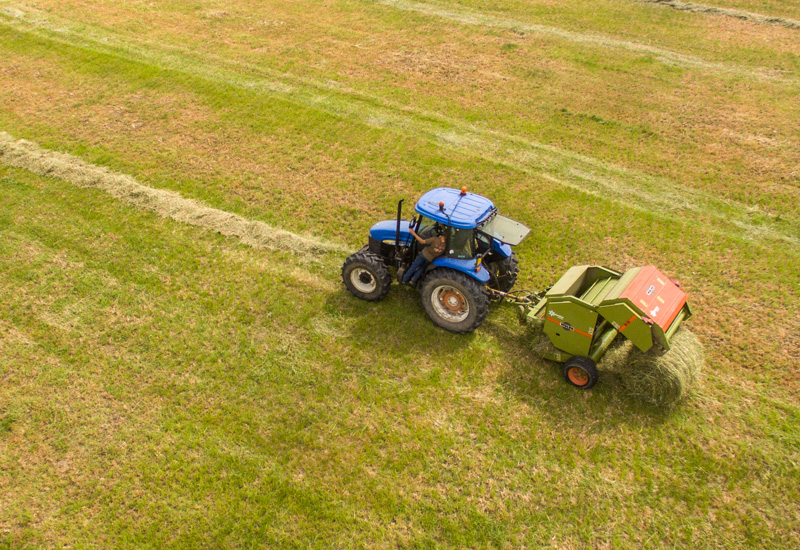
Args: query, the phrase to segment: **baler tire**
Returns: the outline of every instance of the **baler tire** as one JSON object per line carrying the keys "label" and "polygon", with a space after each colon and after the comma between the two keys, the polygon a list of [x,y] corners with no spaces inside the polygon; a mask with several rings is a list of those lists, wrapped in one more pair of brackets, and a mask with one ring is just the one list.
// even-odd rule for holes
{"label": "baler tire", "polygon": [[510,292],[515,285],[519,272],[519,263],[514,251],[511,256],[495,261],[486,263],[486,266],[492,278],[488,284],[490,288],[504,292]]}
{"label": "baler tire", "polygon": [[483,285],[463,273],[448,269],[438,268],[429,272],[422,281],[421,292],[421,298],[424,309],[431,320],[438,326],[452,332],[459,333],[467,333],[476,329],[484,320],[488,312],[488,301]]}
{"label": "baler tire", "polygon": [[385,297],[391,287],[391,276],[382,258],[374,253],[360,251],[353,254],[346,259],[342,268],[342,279],[349,292],[358,298],[368,301],[378,301]]}
{"label": "baler tire", "polygon": [[567,382],[574,386],[585,390],[591,388],[597,383],[599,376],[595,363],[589,357],[575,356],[566,361],[563,367],[563,373]]}

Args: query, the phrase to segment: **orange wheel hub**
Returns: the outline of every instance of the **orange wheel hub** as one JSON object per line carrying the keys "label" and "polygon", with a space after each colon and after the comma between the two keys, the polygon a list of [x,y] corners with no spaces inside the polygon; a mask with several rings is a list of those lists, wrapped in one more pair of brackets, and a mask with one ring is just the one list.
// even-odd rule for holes
{"label": "orange wheel hub", "polygon": [[573,367],[568,370],[568,377],[572,383],[578,386],[582,386],[587,384],[589,380],[588,374],[583,370],[577,367]]}
{"label": "orange wheel hub", "polygon": [[466,305],[462,295],[458,292],[452,289],[448,289],[441,292],[439,296],[439,301],[443,307],[453,314],[457,314],[462,313]]}

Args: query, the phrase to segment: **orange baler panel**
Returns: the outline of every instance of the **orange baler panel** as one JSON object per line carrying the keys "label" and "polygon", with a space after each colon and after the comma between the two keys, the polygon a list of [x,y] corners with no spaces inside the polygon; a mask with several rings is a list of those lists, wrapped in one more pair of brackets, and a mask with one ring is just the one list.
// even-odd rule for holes
{"label": "orange baler panel", "polygon": [[670,325],[687,301],[687,296],[674,282],[653,266],[647,266],[642,268],[621,294],[620,298],[627,299],[666,332]]}

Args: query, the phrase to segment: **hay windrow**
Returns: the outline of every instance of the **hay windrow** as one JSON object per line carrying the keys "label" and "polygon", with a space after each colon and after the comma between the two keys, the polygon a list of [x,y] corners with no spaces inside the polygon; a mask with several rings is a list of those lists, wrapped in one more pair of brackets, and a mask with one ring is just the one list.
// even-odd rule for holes
{"label": "hay windrow", "polygon": [[685,11],[730,17],[764,25],[771,25],[800,30],[800,21],[778,17],[766,16],[745,11],[718,7],[677,0],[635,0],[644,3],[652,3],[662,5],[676,10]]}
{"label": "hay windrow", "polygon": [[[528,23],[521,20],[499,18],[461,6],[457,8],[453,6],[446,7],[409,0],[377,0],[376,3],[392,7],[398,10],[415,12],[430,16],[457,21],[466,25],[478,25],[492,28],[509,29],[517,32],[553,36],[576,43],[648,54],[668,65],[725,72],[745,73],[758,78],[772,78],[776,76],[760,71],[753,71],[744,67],[725,63],[714,62],[707,59],[643,43],[619,39],[595,33],[569,31],[559,27]],[[800,22],[785,18],[764,16],[747,12],[673,0],[632,0],[644,3],[656,3],[678,10],[712,14],[737,18],[760,24],[781,26],[800,30]]]}
{"label": "hay windrow", "polygon": [[285,250],[304,256],[333,252],[347,252],[344,247],[273,227],[263,222],[248,220],[238,215],[205,206],[194,200],[185,198],[176,192],[153,188],[143,185],[130,176],[115,173],[103,167],[92,165],[70,155],[47,150],[28,140],[16,140],[8,133],[0,131],[0,162],[44,176],[60,179],[82,188],[96,188],[104,191],[113,197],[141,209],[148,210],[162,217],[215,231],[223,235],[239,239],[242,243],[258,249]]}

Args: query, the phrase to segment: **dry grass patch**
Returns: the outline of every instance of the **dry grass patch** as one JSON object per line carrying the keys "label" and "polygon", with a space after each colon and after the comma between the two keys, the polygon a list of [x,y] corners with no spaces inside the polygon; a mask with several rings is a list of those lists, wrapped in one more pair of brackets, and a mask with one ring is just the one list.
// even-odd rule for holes
{"label": "dry grass patch", "polygon": [[[714,138],[702,129],[708,124],[709,100],[718,97],[734,106],[748,100],[748,94],[730,93],[737,80],[722,77],[712,94],[700,89],[686,90],[693,80],[654,71],[651,83],[640,74],[651,70],[650,64],[634,64],[636,70],[608,65],[596,76],[584,70],[600,64],[592,55],[576,60],[559,48],[544,48],[554,52],[547,56],[506,56],[499,49],[509,38],[466,29],[451,29],[465,40],[443,40],[440,35],[424,32],[432,25],[423,17],[418,44],[409,49],[405,29],[394,29],[378,38],[370,36],[360,22],[343,22],[346,11],[326,19],[326,23],[343,33],[330,43],[313,41],[303,52],[324,55],[325,63],[303,63],[303,67],[319,67],[319,77],[297,81],[298,72],[271,73],[266,67],[271,67],[271,57],[249,66],[240,62],[236,72],[263,71],[287,82],[292,87],[310,85],[324,89],[346,90],[342,82],[333,86],[330,72],[355,76],[349,85],[354,90],[367,90],[371,100],[394,95],[406,110],[413,104],[421,113],[453,108],[443,103],[439,89],[448,88],[468,118],[480,113],[494,113],[495,118],[483,121],[498,130],[527,135],[547,124],[548,109],[531,109],[530,104],[565,109],[577,119],[557,122],[567,127],[547,139],[571,149],[596,151],[601,144],[606,159],[631,168],[646,168],[649,173],[659,172],[686,185],[696,185],[709,170],[714,170],[733,188],[743,175],[737,170],[725,174],[731,162],[718,162],[701,146]],[[755,124],[785,136],[786,112],[784,108],[768,119],[763,100],[742,106],[754,113],[733,120],[711,121],[714,128],[745,131]],[[657,120],[643,129],[638,124],[654,111],[667,111],[667,105],[692,108],[677,126],[666,120]],[[768,184],[788,165],[784,162],[763,174],[764,166],[748,170],[749,187]],[[647,102],[600,110],[597,106],[619,106],[620,88],[635,93]],[[226,61],[246,58],[253,45],[239,45]],[[619,158],[618,150],[632,150],[654,139],[642,153]],[[405,60],[398,66],[385,67],[388,51]],[[686,160],[687,131],[698,149]],[[667,83],[663,106],[646,99],[653,94],[661,94]],[[599,142],[586,139],[587,132],[607,136]],[[207,36],[209,29],[197,28],[191,36]],[[765,84],[765,94],[777,97],[772,84]],[[513,39],[525,47],[530,37],[524,36]],[[593,121],[607,127],[587,130]],[[197,18],[190,11],[180,16],[190,20]],[[357,45],[361,51],[354,57],[349,49]],[[791,163],[790,147],[785,149],[786,162]],[[414,96],[396,95],[405,88]],[[305,27],[298,25],[291,33],[298,34]],[[620,138],[625,140],[626,147],[617,147]],[[147,45],[158,49],[159,40]],[[331,72],[330,64],[341,65]],[[447,69],[427,71],[426,67]],[[543,66],[548,68],[536,79]],[[214,64],[224,62],[215,56]],[[680,177],[688,171],[693,177]],[[769,39],[770,48],[777,41]],[[391,83],[391,91],[383,83]]]}

